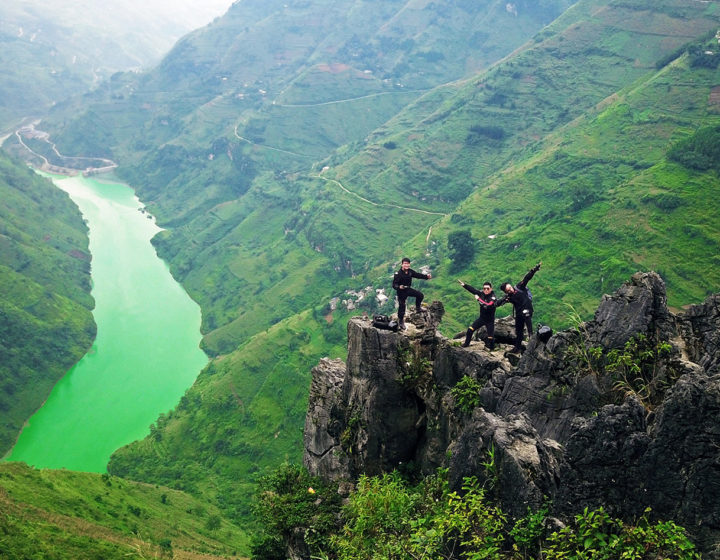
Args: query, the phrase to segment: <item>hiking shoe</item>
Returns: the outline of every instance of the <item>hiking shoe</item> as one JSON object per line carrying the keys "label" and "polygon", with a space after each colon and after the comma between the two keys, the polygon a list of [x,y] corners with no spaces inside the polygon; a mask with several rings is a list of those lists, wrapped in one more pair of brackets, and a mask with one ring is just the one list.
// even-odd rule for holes
{"label": "hiking shoe", "polygon": [[399,330],[406,330],[407,328],[404,322],[400,322],[398,325]]}

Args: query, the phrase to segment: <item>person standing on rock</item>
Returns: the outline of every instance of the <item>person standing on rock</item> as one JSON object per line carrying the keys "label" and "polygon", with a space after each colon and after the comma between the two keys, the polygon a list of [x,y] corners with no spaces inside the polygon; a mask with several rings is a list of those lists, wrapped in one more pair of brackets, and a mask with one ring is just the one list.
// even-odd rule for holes
{"label": "person standing on rock", "polygon": [[511,352],[520,353],[522,350],[522,343],[525,328],[527,328],[529,337],[533,335],[532,316],[534,311],[532,301],[532,296],[527,287],[527,283],[531,280],[534,275],[540,268],[542,263],[540,261],[535,267],[531,268],[522,280],[514,286],[508,282],[502,284],[501,289],[506,295],[496,303],[497,307],[509,302],[512,303],[515,317],[515,331],[516,337],[514,346]]}
{"label": "person standing on rock", "polygon": [[465,341],[461,346],[468,347],[475,331],[482,326],[486,327],[488,342],[487,346],[490,351],[494,350],[494,334],[495,314],[497,299],[495,295],[490,282],[485,282],[481,291],[466,283],[461,280],[457,280],[463,288],[473,294],[480,306],[480,315],[467,329]]}
{"label": "person standing on rock", "polygon": [[406,301],[408,297],[415,297],[416,313],[421,311],[421,304],[424,297],[423,293],[411,287],[413,278],[430,280],[432,278],[432,274],[424,274],[416,272],[410,268],[410,259],[406,257],[401,260],[401,267],[394,275],[392,285],[393,289],[396,290],[398,302],[398,323],[400,329],[405,329],[404,319],[406,308]]}

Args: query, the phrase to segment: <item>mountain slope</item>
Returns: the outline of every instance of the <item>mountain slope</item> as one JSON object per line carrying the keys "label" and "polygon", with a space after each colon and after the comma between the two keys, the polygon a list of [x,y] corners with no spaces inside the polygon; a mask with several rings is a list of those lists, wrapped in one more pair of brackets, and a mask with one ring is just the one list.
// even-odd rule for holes
{"label": "mountain slope", "polygon": [[8,451],[26,420],[44,401],[53,385],[89,348],[95,335],[95,324],[91,314],[94,302],[90,294],[90,260],[86,227],[77,208],[67,195],[20,163],[0,153],[0,279],[3,288],[0,294],[0,408],[3,420],[0,430],[0,456]]}
{"label": "mountain slope", "polygon": [[[496,282],[518,278],[538,259],[550,259],[557,272],[539,283],[548,296],[552,318],[563,315],[563,299],[568,291],[571,302],[584,308],[589,295],[601,296],[604,278],[616,281],[639,266],[662,268],[676,265],[676,259],[666,253],[649,260],[632,258],[630,249],[663,244],[653,237],[662,229],[619,238],[603,237],[600,230],[612,214],[598,222],[574,216],[579,210],[615,193],[608,191],[650,165],[661,164],[674,139],[716,119],[717,107],[711,100],[715,84],[714,70],[691,66],[687,60],[655,76],[655,63],[683,51],[677,49],[694,37],[694,46],[706,49],[707,41],[696,39],[709,31],[713,36],[719,24],[714,6],[671,3],[580,2],[550,26],[528,48],[486,73],[459,85],[459,93],[432,101],[433,91],[370,137],[367,148],[323,174],[371,201],[453,212],[443,225],[434,228],[435,242],[422,231],[415,241],[415,255],[436,246],[435,264],[448,263],[444,240],[451,231],[468,230],[478,242],[474,269]],[[637,108],[627,117],[639,122],[602,127],[597,139],[574,131],[585,112],[592,114],[614,102],[623,84],[635,84],[633,102]],[[700,300],[707,293],[705,283],[718,280],[705,266],[715,247],[703,240],[691,247],[700,258],[682,274],[688,276],[695,265],[702,279],[691,291],[670,274],[667,281],[672,301]],[[343,207],[338,205],[322,216],[320,228],[351,258],[369,254],[365,244],[353,255],[349,250],[357,246],[343,226]],[[543,185],[537,185],[535,161],[544,151],[551,160],[557,158]],[[712,172],[703,175],[704,191],[686,193],[700,203],[717,188]],[[573,159],[555,147],[571,133],[578,135]],[[675,239],[683,239],[682,220],[675,222]],[[717,233],[713,215],[699,219]],[[598,248],[609,254],[599,261],[592,253]],[[628,56],[626,45],[635,36],[632,57]],[[545,236],[544,228],[553,222],[554,236]],[[469,195],[469,202],[454,212],[455,205]],[[595,226],[594,237],[586,232],[589,223]],[[589,272],[595,276],[595,282],[584,281]],[[642,137],[627,133],[642,130]]]}
{"label": "mountain slope", "polygon": [[[256,326],[267,325],[276,317],[275,290],[286,302],[293,296],[301,307],[309,296],[301,279],[312,275],[324,283],[333,276],[340,287],[343,275],[371,274],[371,280],[408,249],[401,248],[408,238],[418,234],[415,255],[436,248],[432,264],[441,264],[446,256],[443,230],[429,229],[444,214],[453,214],[454,209],[468,194],[480,195],[497,173],[542,148],[539,139],[565,126],[623,87],[655,71],[655,63],[718,24],[710,6],[648,3],[629,6],[623,3],[583,2],[572,9],[513,57],[473,79],[433,90],[370,136],[366,143],[348,145],[326,160],[327,170],[308,174],[263,175],[253,182],[240,200],[218,206],[202,219],[192,220],[184,211],[179,226],[158,240],[159,249],[168,260],[179,265],[179,275],[203,306],[210,331],[204,340],[210,352],[228,352]],[[480,238],[511,232],[555,200],[535,196],[533,205],[525,206],[525,192],[487,206],[490,216],[453,216],[449,230],[484,222],[489,228]],[[523,273],[503,265],[503,256],[514,243],[501,246],[488,271],[494,279]],[[637,28],[642,28],[632,59],[627,55],[625,45]],[[186,184],[199,199],[207,191],[196,182]],[[203,280],[209,276],[221,280],[226,289],[220,291]],[[288,255],[302,255],[307,270],[293,265]],[[599,282],[593,293],[582,293],[580,299],[600,296]],[[613,271],[616,279],[627,274],[626,268]],[[230,307],[239,311],[233,321],[226,311]],[[577,196],[561,187],[560,196]],[[326,262],[312,273],[313,263],[321,263],[324,256]]]}
{"label": "mountain slope", "polygon": [[6,559],[50,557],[60,559],[99,558],[110,559],[162,557],[168,554],[174,558],[205,559],[237,557],[237,550],[246,545],[245,535],[240,529],[223,519],[215,507],[177,491],[166,488],[135,483],[104,475],[33,469],[21,463],[0,464],[0,504],[3,514],[0,518],[0,549]]}
{"label": "mountain slope", "polygon": [[[111,472],[208,494],[234,519],[248,515],[249,492],[266,467],[284,458],[299,460],[301,421],[309,378],[309,364],[326,354],[338,357],[343,315],[329,305],[330,298],[352,299],[347,289],[389,288],[389,276],[401,255],[432,268],[434,279],[423,287],[428,297],[446,302],[446,331],[463,328],[478,309],[457,287],[455,279],[517,280],[538,259],[546,264],[533,282],[538,320],[560,326],[570,302],[584,315],[609,283],[638,267],[657,266],[667,278],[671,302],[699,300],[703,282],[716,283],[717,219],[698,210],[718,192],[715,171],[692,171],[665,158],[678,139],[691,138],[697,127],[715,122],[713,71],[694,66],[682,46],[705,44],[699,37],[720,25],[715,3],[583,1],[513,54],[488,70],[424,93],[401,90],[402,104],[384,106],[398,94],[373,82],[379,70],[345,62],[352,70],[372,69],[359,100],[347,99],[361,78],[328,55],[323,64],[304,60],[321,51],[279,41],[273,72],[291,69],[290,78],[254,73],[266,61],[252,39],[230,49],[220,48],[239,35],[250,34],[279,4],[240,3],[248,30],[223,22],[182,42],[154,76],[113,78],[94,99],[105,98],[75,118],[55,116],[64,140],[134,164],[124,173],[169,229],[156,240],[158,250],[203,309],[204,347],[216,357],[174,412],[159,419],[152,436],[116,452],[110,464]],[[472,258],[461,262],[447,244],[455,232],[470,232]],[[370,101],[380,112],[358,129],[356,110]],[[400,75],[422,90],[425,78],[409,65]],[[361,303],[369,313],[379,308],[372,296]],[[688,242],[683,248],[668,250],[669,240]],[[323,86],[302,94],[308,80]],[[247,88],[238,68],[249,66]],[[234,74],[225,70],[216,60],[233,65]],[[417,100],[397,115],[410,96]],[[328,86],[343,95],[326,96]],[[257,46],[273,44],[265,35]],[[91,126],[87,139],[74,142]],[[300,33],[280,35],[298,41]],[[341,130],[346,118],[353,130]]]}
{"label": "mountain slope", "polygon": [[[342,143],[359,141],[426,89],[486,66],[513,50],[570,4],[567,0],[540,3],[520,2],[509,12],[505,2],[454,3],[444,9],[418,1],[373,2],[350,0],[342,2],[245,2],[236,3],[221,20],[182,39],[156,70],[138,77],[116,76],[89,98],[58,107],[48,123],[62,153],[112,157],[123,163],[120,172],[170,232],[158,239],[159,252],[173,265],[173,271],[202,306],[206,349],[213,354],[227,352],[251,334],[288,315],[275,309],[278,296],[289,302],[292,313],[319,303],[318,293],[331,291],[325,282],[348,268],[342,254],[323,250],[321,245],[286,239],[303,227],[304,216],[316,214],[297,194],[302,185],[290,170],[307,169]],[[301,278],[320,278],[317,288],[308,293]],[[263,270],[290,253],[277,274]],[[331,202],[338,187],[330,184],[320,198]],[[247,236],[257,237],[270,251],[261,251]]]}
{"label": "mountain slope", "polygon": [[[573,2],[569,0],[552,0],[539,7],[532,2],[520,2],[515,12],[509,12],[504,1],[453,2],[442,9],[419,1],[394,0],[389,2],[363,0],[288,2],[247,0],[234,4],[224,17],[182,39],[155,70],[129,82],[121,80],[108,84],[93,97],[90,110],[86,98],[70,109],[60,108],[50,121],[64,150],[94,155],[93,150],[112,150],[113,156],[129,167],[149,149],[170,141],[203,158],[212,152],[217,158],[226,151],[220,141],[248,149],[250,144],[265,143],[281,151],[268,154],[251,152],[250,156],[274,167],[303,167],[345,142],[359,139],[398,110],[421,91],[485,67],[518,46]],[[78,129],[87,134],[87,120],[92,114],[115,126],[110,144],[80,143]],[[274,161],[274,154],[282,154],[283,162]],[[137,140],[136,131],[143,130],[143,140]],[[163,155],[157,152],[148,163]],[[288,121],[286,117],[291,108],[293,117]]]}
{"label": "mountain slope", "polygon": [[[302,350],[302,360],[328,348],[313,333],[324,328],[321,310],[331,295],[347,298],[346,288],[388,288],[390,274],[399,257],[408,253],[419,264],[431,265],[434,278],[422,290],[446,303],[448,334],[465,327],[478,308],[457,286],[454,277],[516,281],[538,259],[546,263],[533,282],[538,320],[560,326],[567,323],[568,303],[584,316],[606,287],[639,267],[674,268],[683,254],[682,275],[698,272],[700,281],[686,286],[673,274],[667,275],[670,302],[699,301],[717,280],[718,218],[697,211],[718,190],[716,172],[686,170],[665,158],[673,143],[718,118],[712,104],[715,72],[692,65],[683,45],[705,45],[700,37],[720,24],[714,6],[676,1],[636,3],[585,1],[575,6],[519,52],[476,77],[431,91],[367,138],[343,147],[309,173],[260,174],[240,199],[215,206],[204,218],[184,219],[158,241],[159,250],[203,303],[210,331],[204,341],[210,352],[224,354],[188,394],[188,400],[161,425],[163,456],[152,441],[139,442],[114,454],[111,471],[161,482],[180,475],[179,485],[227,488],[218,495],[227,496],[244,457],[257,458],[256,470],[272,449],[295,449],[288,417],[262,413],[288,402],[300,409],[294,383],[307,384],[307,376],[292,369],[303,362],[285,359],[285,347],[294,340]],[[475,241],[474,259],[458,267],[446,245],[451,233],[468,230]],[[254,424],[262,445],[245,445]],[[244,340],[270,323],[277,323],[248,344]],[[681,238],[686,244],[676,252],[663,250]],[[310,306],[316,313],[281,319]],[[364,309],[372,312],[377,304],[370,300]],[[233,494],[233,508],[243,499]]]}

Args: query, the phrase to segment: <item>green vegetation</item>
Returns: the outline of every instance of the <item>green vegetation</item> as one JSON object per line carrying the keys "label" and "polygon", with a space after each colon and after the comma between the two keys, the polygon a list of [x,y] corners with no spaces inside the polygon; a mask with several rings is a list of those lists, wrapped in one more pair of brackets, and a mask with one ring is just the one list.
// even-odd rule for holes
{"label": "green vegetation", "polygon": [[[413,485],[394,472],[375,477],[362,476],[334,524],[330,522],[338,508],[332,489],[324,488],[315,501],[308,495],[309,478],[298,470],[282,467],[273,480],[278,481],[270,487],[264,486],[258,506],[258,514],[265,522],[260,542],[304,544],[314,558],[348,560],[411,558],[523,560],[600,559],[625,559],[650,560],[658,558],[684,560],[700,559],[683,528],[671,522],[651,520],[650,510],[631,524],[611,517],[603,508],[593,511],[586,509],[563,528],[552,528],[547,506],[537,511],[528,510],[525,516],[513,519],[496,507],[474,478],[466,478],[461,492],[449,488],[444,470]],[[266,547],[253,549],[253,559],[271,560],[284,558],[284,549],[278,554]]]}
{"label": "green vegetation", "polygon": [[290,464],[284,464],[259,481],[257,499],[254,505],[256,528],[252,544],[252,556],[256,558],[284,560],[286,556],[286,543],[294,539],[298,527],[303,531],[300,540],[313,558],[322,553],[329,536],[334,531],[341,506],[341,498],[337,490],[337,486],[309,476],[304,468]]}
{"label": "green vegetation", "polygon": [[90,293],[89,257],[87,230],[76,207],[66,194],[19,162],[12,160],[0,151],[0,286],[0,414],[3,419],[0,429],[0,456],[10,449],[24,423],[46,398],[52,387],[89,348],[95,335],[95,325],[91,313],[94,303]]}
{"label": "green vegetation", "polygon": [[625,343],[623,350],[613,350],[608,353],[606,369],[613,377],[615,382],[614,388],[620,395],[621,399],[630,394],[635,396],[650,410],[661,403],[667,389],[673,385],[680,375],[668,363],[673,347],[667,342],[652,343],[645,335],[640,334]]}
{"label": "green vegetation", "polygon": [[398,354],[398,362],[397,366],[400,376],[401,381],[409,386],[414,386],[418,384],[431,373],[432,368],[432,364],[423,353],[422,347],[416,343],[412,343],[406,348],[402,348]]}
{"label": "green vegetation", "polygon": [[635,396],[649,412],[660,405],[668,389],[673,386],[679,375],[674,359],[672,345],[667,342],[654,340],[641,333],[628,340],[621,349],[614,349],[604,352],[602,347],[591,345],[585,323],[581,322],[576,312],[572,311],[571,316],[574,326],[566,357],[573,361],[577,372],[574,379],[567,381],[576,382],[579,377],[585,375],[594,375],[600,382],[606,376],[608,385],[618,404],[624,401],[627,396]]}
{"label": "green vegetation", "polygon": [[172,558],[187,552],[202,553],[204,558],[224,558],[237,555],[237,551],[247,547],[247,538],[244,532],[221,516],[216,508],[184,493],[166,488],[131,482],[109,475],[33,469],[22,463],[0,463],[0,548],[4,559],[11,560],[26,558],[55,558],[59,560],[75,560],[82,558],[124,559],[129,558]]}
{"label": "green vegetation", "polygon": [[[704,5],[685,6],[674,0],[632,6],[585,0],[507,60],[471,78],[428,92],[369,135],[365,129],[309,171],[320,135],[340,119],[342,103],[328,105],[325,110],[288,107],[301,102],[300,89],[284,89],[281,124],[272,117],[275,110],[248,88],[241,91],[231,73],[223,85],[207,80],[188,97],[192,76],[176,74],[207,50],[208,33],[192,35],[147,80],[137,98],[156,101],[153,120],[136,106],[119,115],[114,152],[131,162],[142,147],[123,143],[124,130],[143,130],[146,144],[164,143],[137,166],[124,171],[153,212],[170,228],[155,241],[159,252],[203,309],[204,348],[216,358],[176,410],[159,420],[150,438],[119,451],[109,464],[112,473],[199,492],[215,500],[237,520],[250,515],[249,492],[271,465],[300,459],[302,423],[310,369],[322,355],[343,356],[345,314],[334,313],[332,326],[326,322],[329,298],[367,287],[389,289],[390,277],[401,255],[432,269],[433,279],[424,290],[429,299],[443,299],[447,312],[441,328],[452,334],[477,313],[473,301],[456,288],[455,273],[482,281],[516,281],[539,259],[545,264],[533,280],[537,320],[561,329],[567,302],[587,318],[604,292],[614,290],[637,270],[655,269],[666,278],[671,305],[699,301],[718,284],[718,226],[703,209],[718,187],[715,173],[690,170],[665,157],[671,145],[720,118],[708,100],[716,79],[711,71],[690,66],[686,54],[658,70],[655,61],[687,43],[687,25],[703,33],[719,21]],[[297,109],[294,134],[303,131],[312,154],[278,132]],[[168,87],[176,79],[175,97],[151,98],[151,90]],[[119,82],[97,96],[118,93],[127,86]],[[226,124],[229,109],[249,115]],[[656,30],[632,42],[637,27]],[[333,97],[326,88],[321,97],[304,97],[314,103]],[[229,29],[238,12],[212,30]],[[109,117],[110,101],[93,109]],[[299,85],[321,74],[305,72]],[[63,135],[75,129],[68,120]]]}
{"label": "green vegetation", "polygon": [[199,495],[217,504],[230,519],[246,522],[250,518],[254,488],[270,469],[285,461],[300,462],[302,452],[302,437],[311,369],[324,354],[339,356],[344,351],[346,315],[338,314],[331,323],[319,314],[316,321],[309,312],[280,323],[257,335],[232,354],[214,360],[202,373],[174,411],[161,416],[151,428],[149,437],[120,449],[112,457],[107,469],[114,475],[165,485]]}
{"label": "green vegetation", "polygon": [[459,230],[451,232],[448,236],[447,244],[448,248],[448,254],[452,262],[452,270],[462,270],[466,268],[468,264],[472,262],[476,252],[476,243],[472,236],[470,230]]}
{"label": "green vegetation", "polygon": [[668,159],[675,161],[688,168],[700,171],[714,170],[720,173],[720,126],[701,128],[689,138],[680,141],[671,148],[668,152]]}
{"label": "green vegetation", "polygon": [[480,405],[480,391],[482,387],[478,381],[473,378],[466,375],[451,389],[451,393],[458,407],[461,410],[467,413],[471,412],[475,408]]}
{"label": "green vegetation", "polygon": [[[343,356],[346,311],[330,311],[329,300],[366,287],[387,289],[401,255],[432,269],[433,279],[424,290],[428,300],[442,299],[447,311],[442,328],[449,334],[467,325],[478,309],[454,281],[456,273],[470,281],[516,281],[539,259],[545,264],[532,282],[537,320],[561,328],[567,303],[586,319],[603,293],[613,291],[635,271],[654,269],[665,278],[671,306],[698,302],[720,285],[720,225],[706,204],[717,197],[719,181],[712,147],[720,117],[716,71],[696,62],[693,53],[720,24],[716,4],[675,0],[616,2],[582,0],[551,23],[571,2],[517,2],[518,16],[507,12],[506,2],[456,2],[436,14],[433,4],[397,12],[403,2],[318,2],[293,4],[291,10],[276,1],[234,4],[227,16],[181,40],[155,71],[136,76],[116,75],[87,97],[60,103],[46,122],[64,154],[112,158],[166,231],[155,239],[157,250],[203,311],[203,347],[214,359],[175,410],[157,419],[148,438],[117,451],[108,467],[112,473],[186,490],[213,502],[233,521],[248,519],[253,489],[274,464],[299,460],[310,368],[324,355]],[[528,519],[510,543],[529,549],[537,522]],[[424,372],[420,359],[410,369],[411,381]],[[583,357],[594,368],[592,352]]]}

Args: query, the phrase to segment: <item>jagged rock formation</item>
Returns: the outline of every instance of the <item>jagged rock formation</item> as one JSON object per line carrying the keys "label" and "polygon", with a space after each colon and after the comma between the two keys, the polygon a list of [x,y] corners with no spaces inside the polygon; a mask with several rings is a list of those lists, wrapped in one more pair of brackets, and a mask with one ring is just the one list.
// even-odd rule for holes
{"label": "jagged rock formation", "polygon": [[[560,517],[603,505],[612,515],[632,520],[650,506],[657,519],[672,519],[687,528],[710,558],[720,540],[720,304],[720,293],[677,315],[667,310],[664,281],[655,273],[637,273],[612,296],[604,296],[593,320],[556,334],[545,343],[533,336],[521,358],[487,350],[481,341],[465,348],[435,332],[444,309],[435,301],[426,312],[410,316],[410,330],[398,333],[374,329],[369,321],[354,317],[348,324],[348,361],[324,360],[314,369],[305,433],[305,464],[311,473],[350,485],[361,473],[376,474],[412,461],[424,474],[448,466],[451,484],[459,487],[464,477],[474,475],[489,481],[505,511],[518,516],[549,501],[553,514]],[[452,391],[466,375],[477,382],[473,408],[461,405],[458,391]],[[510,325],[500,324],[498,342]]]}

